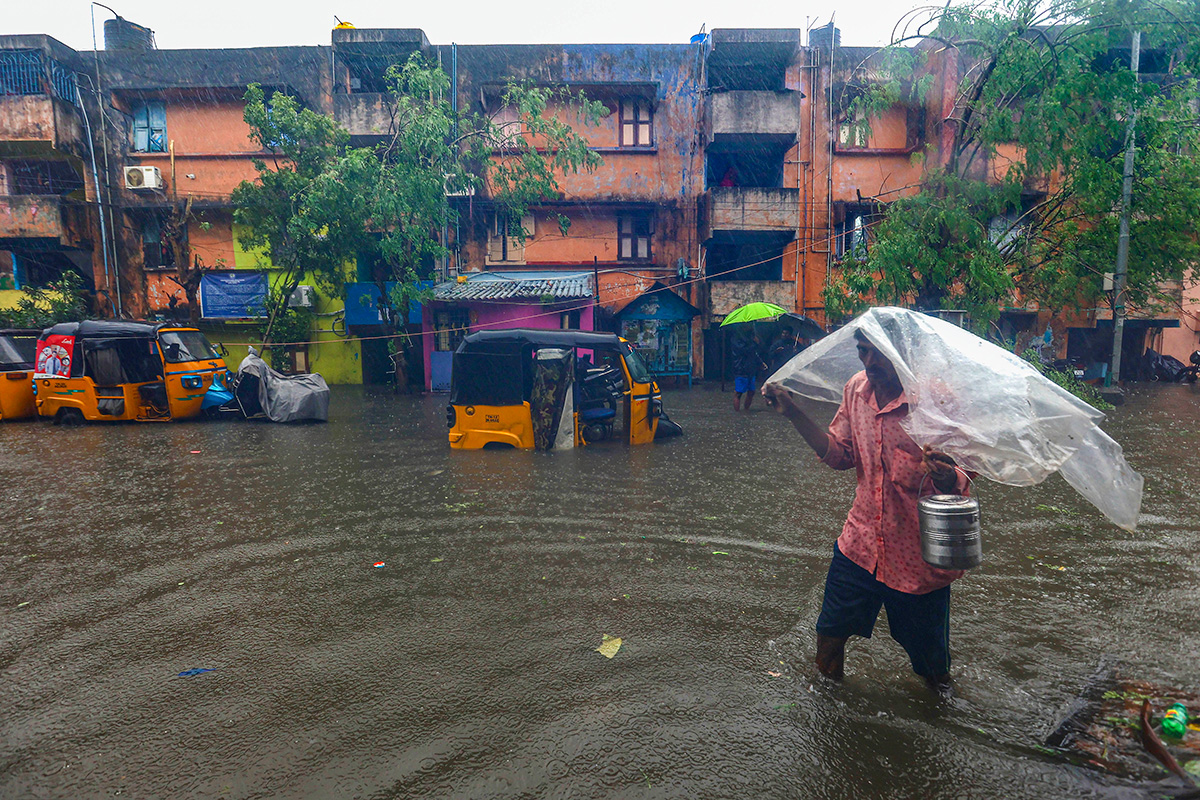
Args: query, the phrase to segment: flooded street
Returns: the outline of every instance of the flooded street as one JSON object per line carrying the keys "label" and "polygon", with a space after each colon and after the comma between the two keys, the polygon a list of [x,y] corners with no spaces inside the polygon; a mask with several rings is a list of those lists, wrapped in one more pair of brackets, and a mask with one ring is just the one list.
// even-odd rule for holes
{"label": "flooded street", "polygon": [[[231,422],[52,427],[37,423],[0,424],[4,522],[0,550],[0,798],[413,798],[983,798],[1146,797],[1144,788],[1057,760],[1038,749],[1106,655],[1118,658],[1126,674],[1168,686],[1200,687],[1200,466],[1200,397],[1179,386],[1141,387],[1106,427],[1147,480],[1142,525],[1130,534],[1108,523],[1057,477],[1032,490],[981,484],[986,564],[955,585],[951,612],[956,700],[932,699],[881,621],[872,640],[851,642],[844,685],[817,682],[809,665],[826,567],[854,491],[854,477],[820,466],[788,424],[758,403],[751,415],[733,415],[731,396],[712,387],[666,391],[666,408],[687,434],[650,447],[600,446],[572,452],[452,451],[447,446],[443,396],[402,397],[334,386],[328,425],[286,426]],[[605,633],[624,640],[611,661],[595,651]]]}

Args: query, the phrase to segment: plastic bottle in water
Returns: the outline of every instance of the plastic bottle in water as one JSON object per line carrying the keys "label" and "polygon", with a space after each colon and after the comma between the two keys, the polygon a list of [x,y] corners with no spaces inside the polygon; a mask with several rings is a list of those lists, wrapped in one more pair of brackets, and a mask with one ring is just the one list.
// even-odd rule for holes
{"label": "plastic bottle in water", "polygon": [[1188,720],[1187,708],[1181,703],[1175,703],[1165,713],[1161,725],[1163,733],[1167,736],[1177,739],[1182,739],[1187,730]]}

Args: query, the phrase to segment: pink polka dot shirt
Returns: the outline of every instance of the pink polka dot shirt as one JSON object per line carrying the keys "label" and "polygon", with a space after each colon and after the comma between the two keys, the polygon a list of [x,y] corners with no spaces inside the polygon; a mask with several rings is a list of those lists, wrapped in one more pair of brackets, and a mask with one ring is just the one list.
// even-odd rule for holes
{"label": "pink polka dot shirt", "polygon": [[[922,594],[944,587],[963,575],[963,571],[935,569],[922,559],[917,507],[918,491],[923,496],[938,492],[927,478],[922,466],[922,450],[899,425],[909,411],[904,393],[880,410],[865,372],[859,372],[846,383],[842,403],[829,427],[829,448],[822,461],[837,470],[855,468],[857,477],[856,496],[837,544],[842,553],[889,587],[907,593]],[[956,493],[968,494],[968,481],[960,472]]]}

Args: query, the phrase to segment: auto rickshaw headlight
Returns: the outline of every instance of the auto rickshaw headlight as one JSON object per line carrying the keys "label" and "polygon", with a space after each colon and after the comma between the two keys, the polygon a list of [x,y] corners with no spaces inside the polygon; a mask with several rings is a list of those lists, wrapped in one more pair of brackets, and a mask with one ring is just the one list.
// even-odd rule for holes
{"label": "auto rickshaw headlight", "polygon": [[190,389],[197,389],[201,387],[203,380],[201,376],[197,375],[190,375],[182,378],[181,381],[183,388]]}
{"label": "auto rickshaw headlight", "polygon": [[447,427],[451,429],[455,427],[456,421],[456,408],[452,405],[447,405],[446,410]]}
{"label": "auto rickshaw headlight", "polygon": [[663,412],[663,404],[661,398],[655,398],[651,401],[650,414],[652,418],[657,418],[662,416]]}

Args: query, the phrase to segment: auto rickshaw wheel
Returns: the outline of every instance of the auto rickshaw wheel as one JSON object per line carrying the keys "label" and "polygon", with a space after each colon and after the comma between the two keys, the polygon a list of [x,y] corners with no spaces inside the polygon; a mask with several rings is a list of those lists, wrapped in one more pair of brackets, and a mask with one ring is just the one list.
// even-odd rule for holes
{"label": "auto rickshaw wheel", "polygon": [[81,410],[74,408],[60,408],[54,419],[54,424],[67,427],[76,427],[84,424],[85,418]]}

